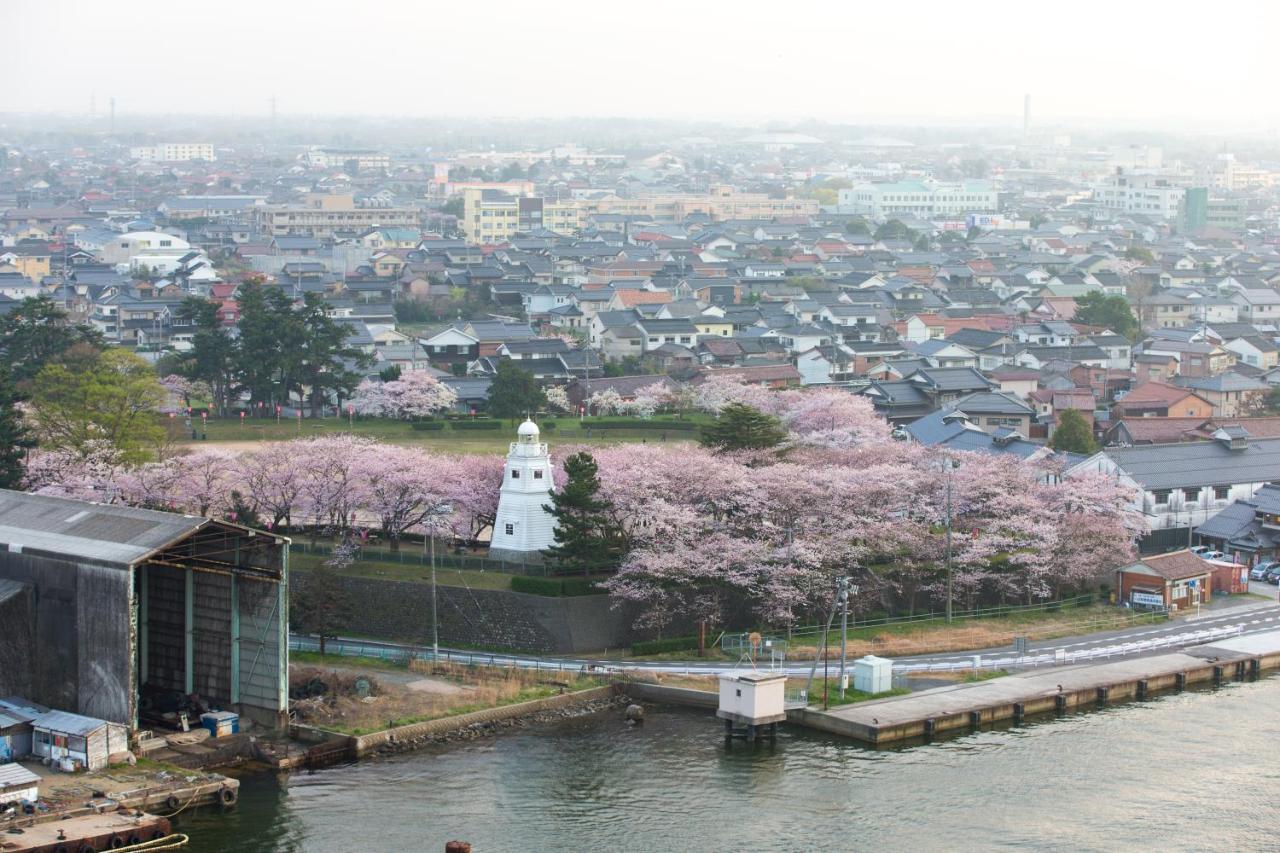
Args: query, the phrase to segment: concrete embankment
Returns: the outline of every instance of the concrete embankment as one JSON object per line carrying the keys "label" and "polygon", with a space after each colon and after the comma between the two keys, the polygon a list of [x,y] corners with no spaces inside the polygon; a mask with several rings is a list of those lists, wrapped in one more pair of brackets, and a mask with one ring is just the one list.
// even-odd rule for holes
{"label": "concrete embankment", "polygon": [[788,712],[788,722],[877,744],[889,743],[1006,720],[1020,721],[1025,716],[1132,698],[1142,699],[1159,690],[1179,689],[1187,685],[1256,676],[1264,670],[1280,667],[1280,631],[1223,640],[1174,653],[1096,664],[1041,669],[976,683],[949,685],[903,696],[860,703],[827,711],[796,709]]}
{"label": "concrete embankment", "polygon": [[626,701],[626,693],[615,683],[594,688],[395,727],[362,735],[346,735],[306,726],[292,726],[289,734],[296,739],[316,745],[316,755],[324,754],[328,760],[355,759],[378,753],[408,751],[433,743],[472,739],[492,734],[503,728],[591,713]]}

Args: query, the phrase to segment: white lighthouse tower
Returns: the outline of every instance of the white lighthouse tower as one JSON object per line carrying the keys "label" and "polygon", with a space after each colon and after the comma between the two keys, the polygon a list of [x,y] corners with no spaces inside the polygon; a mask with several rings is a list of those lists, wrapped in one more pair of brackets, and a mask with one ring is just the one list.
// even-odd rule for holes
{"label": "white lighthouse tower", "polygon": [[513,562],[537,562],[542,560],[541,551],[554,543],[555,519],[545,507],[549,505],[552,488],[552,467],[547,444],[539,442],[540,432],[533,420],[527,420],[518,427],[518,440],[510,444],[490,549],[490,557]]}

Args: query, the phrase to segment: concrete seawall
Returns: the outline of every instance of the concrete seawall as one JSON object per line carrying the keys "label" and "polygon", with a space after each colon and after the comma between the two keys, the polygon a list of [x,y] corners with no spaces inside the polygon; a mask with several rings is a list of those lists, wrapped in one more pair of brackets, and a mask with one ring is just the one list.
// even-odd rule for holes
{"label": "concrete seawall", "polygon": [[951,685],[897,697],[861,703],[831,710],[795,709],[788,712],[789,722],[875,744],[889,743],[974,727],[1003,720],[1019,721],[1026,716],[1127,699],[1142,699],[1160,690],[1179,689],[1188,685],[1257,676],[1261,671],[1280,667],[1280,631],[1223,640],[1174,653],[1096,664],[1041,669],[976,683]]}
{"label": "concrete seawall", "polygon": [[344,735],[306,726],[294,726],[289,734],[296,739],[315,744],[345,744],[345,753],[347,758],[360,758],[377,751],[390,744],[408,742],[459,731],[478,724],[491,723],[535,715],[546,712],[566,709],[613,697],[621,691],[619,685],[610,684],[559,695],[403,725],[363,735]]}

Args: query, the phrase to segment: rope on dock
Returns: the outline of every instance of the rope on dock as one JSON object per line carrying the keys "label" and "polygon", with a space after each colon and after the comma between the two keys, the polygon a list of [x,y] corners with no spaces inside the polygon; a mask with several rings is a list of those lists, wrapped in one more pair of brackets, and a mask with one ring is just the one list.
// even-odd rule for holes
{"label": "rope on dock", "polygon": [[163,837],[115,849],[117,853],[136,853],[175,849],[188,845],[190,838],[184,833],[173,833]]}

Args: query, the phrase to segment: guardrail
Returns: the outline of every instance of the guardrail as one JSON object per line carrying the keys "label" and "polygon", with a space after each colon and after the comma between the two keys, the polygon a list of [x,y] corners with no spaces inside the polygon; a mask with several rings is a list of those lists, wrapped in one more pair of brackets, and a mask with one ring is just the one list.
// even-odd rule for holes
{"label": "guardrail", "polygon": [[[599,672],[621,672],[625,667],[586,661],[549,661],[538,658],[480,652],[461,652],[443,649],[438,654],[426,649],[415,649],[344,640],[340,641],[326,641],[324,654],[345,657],[361,657],[406,664],[410,659],[433,660],[467,666],[514,667],[550,672],[582,671]],[[291,636],[289,642],[289,651],[320,652],[319,641],[308,637]]]}
{"label": "guardrail", "polygon": [[911,662],[895,663],[892,670],[896,673],[945,672],[981,669],[1026,668],[1049,664],[1061,664],[1125,656],[1177,646],[1184,646],[1208,640],[1241,635],[1245,629],[1242,624],[1227,627],[1180,633],[1157,639],[1138,641],[1072,651],[1063,648],[1044,650],[1022,655],[975,655],[969,660],[915,663]]}

